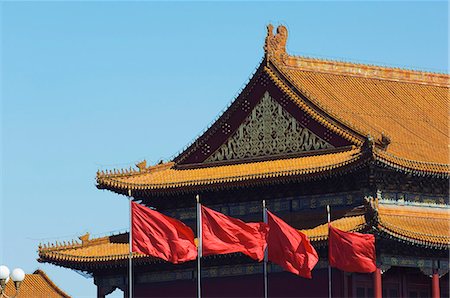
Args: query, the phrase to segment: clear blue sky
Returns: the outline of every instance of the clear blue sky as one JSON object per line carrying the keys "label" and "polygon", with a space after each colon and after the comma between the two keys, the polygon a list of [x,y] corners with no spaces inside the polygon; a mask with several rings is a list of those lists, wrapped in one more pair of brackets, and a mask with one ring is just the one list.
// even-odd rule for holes
{"label": "clear blue sky", "polygon": [[129,166],[145,158],[150,163],[169,159],[201,132],[234,97],[261,60],[267,23],[284,24],[289,28],[288,51],[292,54],[444,72],[448,72],[448,4],[444,2],[313,2],[258,3],[176,2],[169,3],[147,2],[1,2],[1,149],[0,262],[11,267],[21,266],[29,273],[40,267],[64,290],[75,297],[94,297],[96,292],[92,279],[87,279],[70,270],[36,262],[38,242],[72,239],[88,231],[94,236],[128,227],[127,203],[124,197],[94,188],[97,169]]}

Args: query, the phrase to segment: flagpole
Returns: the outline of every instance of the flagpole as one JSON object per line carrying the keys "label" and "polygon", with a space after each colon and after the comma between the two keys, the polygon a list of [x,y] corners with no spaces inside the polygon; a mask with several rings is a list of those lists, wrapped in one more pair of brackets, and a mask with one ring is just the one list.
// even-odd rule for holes
{"label": "flagpole", "polygon": [[[264,274],[264,298],[267,298],[268,296],[268,274],[267,270],[268,256],[268,247],[266,247],[264,254],[263,272]],[[263,222],[267,224],[268,223],[267,212],[266,204],[265,200],[262,201],[263,209]]]}
{"label": "flagpole", "polygon": [[[331,277],[332,279],[331,272],[331,267],[329,261],[328,262],[328,295],[329,293],[328,297],[331,298],[332,296],[332,284]],[[330,207],[328,204],[326,208],[327,210],[327,220],[329,226],[330,224]],[[328,244],[329,246],[329,243]]]}
{"label": "flagpole", "polygon": [[129,298],[132,298],[132,202],[131,189],[128,189],[129,203],[129,225],[130,229],[129,236]]}
{"label": "flagpole", "polygon": [[197,264],[197,298],[201,298],[201,267],[202,247],[202,231],[201,210],[200,199],[199,195],[196,195],[197,207],[197,234],[198,244],[197,251],[198,249]]}

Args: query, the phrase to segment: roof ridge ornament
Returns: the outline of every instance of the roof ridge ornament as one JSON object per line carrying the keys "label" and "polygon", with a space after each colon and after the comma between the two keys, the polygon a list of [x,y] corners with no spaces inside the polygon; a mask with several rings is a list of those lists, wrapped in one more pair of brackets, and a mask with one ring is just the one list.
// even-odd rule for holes
{"label": "roof ridge ornament", "polygon": [[270,23],[267,27],[267,36],[266,36],[264,48],[266,59],[274,59],[278,61],[282,61],[286,59],[288,55],[286,52],[286,45],[288,36],[288,32],[287,28],[283,25],[278,26],[274,36],[273,30],[274,26]]}
{"label": "roof ridge ornament", "polygon": [[390,136],[383,132],[381,134],[381,140],[380,140],[382,147],[382,149],[386,151],[388,147],[391,142],[391,140]]}
{"label": "roof ridge ornament", "polygon": [[375,198],[371,196],[365,197],[364,203],[366,211],[364,216],[365,216],[366,223],[371,227],[376,229],[379,223],[379,213],[378,215],[379,200],[381,195],[382,194],[377,191],[377,195]]}
{"label": "roof ridge ornament", "polygon": [[139,172],[142,172],[146,170],[147,168],[147,163],[145,159],[144,160],[136,164],[136,168],[137,166],[139,170]]}
{"label": "roof ridge ornament", "polygon": [[87,244],[90,240],[89,239],[90,235],[88,231],[87,233],[84,234],[84,235],[77,237],[82,241],[82,245],[83,245]]}

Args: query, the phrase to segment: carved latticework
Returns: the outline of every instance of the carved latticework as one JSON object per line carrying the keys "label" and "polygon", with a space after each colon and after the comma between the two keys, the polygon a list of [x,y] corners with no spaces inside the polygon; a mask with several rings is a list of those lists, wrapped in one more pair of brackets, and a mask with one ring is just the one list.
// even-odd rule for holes
{"label": "carved latticework", "polygon": [[241,159],[267,156],[272,155],[280,155],[303,152],[322,149],[333,148],[333,146],[316,135],[306,128],[291,115],[266,92],[261,100],[255,107],[244,121],[229,139],[210,156],[205,161],[210,162]]}

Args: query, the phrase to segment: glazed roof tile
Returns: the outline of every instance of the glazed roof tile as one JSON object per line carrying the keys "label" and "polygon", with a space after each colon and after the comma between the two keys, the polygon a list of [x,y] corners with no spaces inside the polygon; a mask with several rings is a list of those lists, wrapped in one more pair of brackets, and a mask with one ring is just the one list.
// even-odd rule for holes
{"label": "glazed roof tile", "polygon": [[353,148],[344,151],[300,157],[254,162],[239,164],[223,165],[186,169],[177,169],[173,162],[162,164],[152,167],[147,168],[141,172],[101,173],[97,173],[97,182],[102,188],[143,189],[149,190],[156,189],[174,189],[188,186],[215,185],[253,180],[294,176],[327,172],[331,170],[345,167],[345,166],[360,161],[363,154],[360,149]]}
{"label": "glazed roof tile", "polygon": [[440,207],[437,205],[433,207],[423,206],[403,206],[396,204],[378,204],[378,229],[394,238],[410,242],[427,246],[432,246],[442,248],[448,248],[450,245],[450,211],[449,206]]}
{"label": "glazed roof tile", "polygon": [[[129,255],[128,233],[102,237],[89,240],[89,234],[80,237],[80,239],[84,238],[81,242],[77,241],[73,241],[69,244],[59,244],[39,247],[39,255],[41,259],[46,259],[53,260],[57,262],[107,262],[128,259]],[[133,258],[138,258],[149,257],[144,255],[136,253],[133,253]]]}
{"label": "glazed roof tile", "polygon": [[323,115],[322,122],[327,126],[334,121],[343,125],[360,136],[371,135],[386,152],[378,152],[377,157],[391,165],[427,172],[450,173],[449,163],[449,98],[450,76],[445,74],[369,65],[292,56],[286,53],[287,29],[283,26],[278,27],[276,36],[272,33],[273,27],[269,24],[265,47],[268,73],[286,92],[293,91],[306,97],[308,103],[294,95],[292,99],[305,109],[311,108],[314,113]]}
{"label": "glazed roof tile", "polygon": [[[21,284],[17,298],[31,298],[29,297],[38,298],[70,298],[70,296],[57,287],[42,270],[37,270],[32,274],[27,274],[24,280]],[[15,289],[14,282],[10,280],[6,286],[6,294],[11,298],[15,293]]]}
{"label": "glazed roof tile", "polygon": [[[286,53],[287,30],[284,26],[279,27],[276,36],[270,31],[274,28],[270,25],[265,45],[266,59],[255,76],[267,75],[278,88],[311,118],[361,149],[368,135],[374,139],[373,158],[383,165],[403,170],[448,177],[450,173],[449,150],[449,93],[450,75],[394,68],[291,56]],[[219,165],[211,164],[204,168],[177,170],[175,163],[171,162],[144,169],[140,172],[129,171],[97,173],[98,187],[123,192],[128,189],[163,190],[218,184],[223,184],[280,177],[307,175],[341,167],[356,160],[360,154],[356,148],[349,151],[339,153],[295,158],[275,157],[271,161],[245,163],[240,165]]]}
{"label": "glazed roof tile", "polygon": [[[388,145],[388,152],[399,157],[411,160],[435,163],[448,164],[449,154],[448,148],[449,132],[448,100],[449,90],[449,85],[440,86],[424,81],[417,82],[403,81],[399,79],[383,79],[366,75],[368,71],[362,68],[355,70],[356,74],[337,71],[333,69],[321,71],[320,62],[312,63],[307,67],[293,67],[274,63],[279,69],[300,91],[306,93],[309,99],[321,109],[364,135],[371,135],[375,138],[381,139],[382,133],[386,134],[392,142]],[[347,65],[346,63],[334,62],[334,66]],[[297,58],[301,61],[305,58]],[[356,69],[356,65],[351,68]]]}
{"label": "glazed roof tile", "polygon": [[[399,169],[448,176],[450,172],[448,136],[449,118],[445,111],[449,109],[448,102],[449,88],[440,86],[416,84],[423,87],[420,94],[413,93],[415,101],[409,98],[410,94],[407,87],[400,88],[404,93],[399,92],[392,83],[399,83],[395,81],[385,80],[393,85],[391,89],[385,87],[380,89],[385,93],[380,95],[375,87],[378,83],[357,82],[362,79],[369,82],[378,79],[354,76],[349,76],[346,81],[345,74],[329,74],[334,80],[319,72],[294,70],[289,67],[278,66],[280,62],[274,61],[273,65],[282,71],[301,93],[307,97],[318,109],[313,109],[284,82],[275,71],[268,67],[264,69],[274,83],[287,94],[300,108],[304,110],[314,119],[329,129],[358,145],[363,145],[362,136],[372,136],[377,144],[373,149],[373,157],[381,163]],[[368,89],[360,92],[352,86],[354,80],[356,86]],[[439,92],[426,90],[427,86],[431,88],[437,88]],[[302,82],[302,73],[306,73],[306,83]],[[434,111],[439,117],[432,115],[434,106],[440,111]],[[340,86],[339,79],[345,82],[348,86]],[[321,82],[314,80],[316,75],[321,78]],[[313,59],[317,64],[322,61]],[[422,99],[423,105],[417,104]],[[359,95],[351,95],[352,91]],[[349,131],[345,131],[345,127],[349,127]],[[321,109],[326,115],[320,114]],[[299,61],[304,58],[296,57]],[[393,99],[388,98],[390,93]],[[294,71],[294,75],[289,74]]]}

